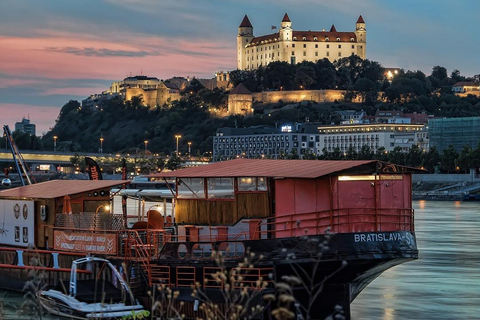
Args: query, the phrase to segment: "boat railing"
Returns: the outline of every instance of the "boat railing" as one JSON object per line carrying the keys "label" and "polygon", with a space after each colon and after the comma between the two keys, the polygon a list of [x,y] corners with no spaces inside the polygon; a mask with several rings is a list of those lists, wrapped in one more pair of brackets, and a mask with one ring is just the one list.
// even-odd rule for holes
{"label": "boat railing", "polygon": [[322,234],[329,233],[376,232],[409,231],[414,231],[414,210],[411,208],[343,208],[338,209],[281,215],[265,218],[259,221],[255,230],[254,238],[269,238],[292,237],[305,235]]}
{"label": "boat railing", "polygon": [[120,230],[124,228],[124,218],[122,214],[103,213],[103,212],[98,213],[92,212],[79,212],[81,213],[70,214],[60,213],[56,214],[55,226],[58,227],[68,228],[83,229],[116,230]]}

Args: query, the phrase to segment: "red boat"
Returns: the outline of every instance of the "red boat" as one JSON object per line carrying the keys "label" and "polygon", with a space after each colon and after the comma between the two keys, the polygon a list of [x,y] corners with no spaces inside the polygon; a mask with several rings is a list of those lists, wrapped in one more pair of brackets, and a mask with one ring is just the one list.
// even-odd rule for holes
{"label": "red boat", "polygon": [[[243,292],[248,299],[241,301],[252,318],[260,318],[283,307],[300,319],[323,319],[332,314],[341,313],[346,319],[350,319],[350,304],[367,285],[384,271],[396,265],[418,258],[414,227],[414,214],[411,203],[411,174],[413,169],[375,161],[339,161],[239,159],[151,175],[155,179],[175,180],[174,189],[168,182],[174,214],[170,216],[165,210],[149,208],[144,220],[140,214],[132,229],[125,229],[127,216],[94,215],[92,224],[81,218],[68,225],[65,216],[55,209],[58,218],[38,227],[35,235],[37,247],[45,249],[45,236],[49,235],[54,250],[48,254],[84,256],[87,252],[105,256],[120,268],[121,262],[126,262],[126,275],[141,295],[155,288],[175,290],[175,304],[186,318],[204,317],[202,305],[211,303],[221,309],[230,303],[226,296],[226,289]],[[234,269],[233,278],[218,277],[218,271]],[[92,192],[83,190],[83,201],[79,195],[76,202],[85,204]],[[287,290],[289,299],[281,298],[278,290]],[[82,241],[91,241],[85,246]],[[286,287],[279,283],[289,283]]]}

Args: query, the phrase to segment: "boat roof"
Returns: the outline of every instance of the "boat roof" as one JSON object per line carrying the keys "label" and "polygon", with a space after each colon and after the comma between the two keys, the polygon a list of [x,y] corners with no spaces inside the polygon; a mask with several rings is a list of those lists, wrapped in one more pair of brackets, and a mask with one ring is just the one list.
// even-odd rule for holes
{"label": "boat roof", "polygon": [[157,173],[148,176],[153,177],[173,178],[171,177],[182,178],[248,177],[296,178],[316,178],[348,170],[351,173],[373,173],[377,171],[377,164],[382,162],[375,160],[281,160],[259,159],[235,159],[201,166],[182,169],[174,171]]}
{"label": "boat roof", "polygon": [[53,180],[48,181],[1,191],[0,194],[0,198],[29,198],[52,199],[74,194],[82,193],[99,189],[113,187],[119,185],[130,183],[130,180]]}

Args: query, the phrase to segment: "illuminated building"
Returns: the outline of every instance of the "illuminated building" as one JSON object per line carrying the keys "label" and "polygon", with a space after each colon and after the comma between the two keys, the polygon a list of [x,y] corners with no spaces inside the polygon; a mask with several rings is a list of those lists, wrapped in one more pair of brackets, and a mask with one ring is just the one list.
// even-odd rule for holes
{"label": "illuminated building", "polygon": [[[295,64],[304,61],[308,61],[315,62],[320,59],[326,58],[333,62],[334,61],[354,54],[365,60],[366,56],[366,35],[365,22],[361,16],[357,19],[355,32],[338,32],[334,25],[327,31],[299,31],[293,30],[291,21],[288,15],[285,14],[279,28],[278,32],[260,36],[254,36],[253,31],[253,27],[249,19],[246,14],[238,29],[237,44],[237,68],[241,70],[252,70],[261,66],[265,66],[274,61],[281,61]],[[272,30],[277,28],[272,25]]]}

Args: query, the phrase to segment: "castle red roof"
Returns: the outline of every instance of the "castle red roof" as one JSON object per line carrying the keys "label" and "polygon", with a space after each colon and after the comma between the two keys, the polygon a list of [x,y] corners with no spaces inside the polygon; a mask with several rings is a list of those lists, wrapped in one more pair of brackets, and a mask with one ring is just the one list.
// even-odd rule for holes
{"label": "castle red roof", "polygon": [[335,27],[333,23],[332,26],[330,30],[330,32],[337,32],[336,28]]}
{"label": "castle red roof", "polygon": [[252,24],[250,22],[248,17],[246,16],[248,15],[245,15],[239,27],[252,27]]}
{"label": "castle red roof", "polygon": [[365,23],[363,18],[362,15],[360,15],[357,21],[357,23]]}
{"label": "castle red roof", "polygon": [[[323,42],[337,42],[337,38],[340,38],[339,42],[356,42],[356,36],[354,32],[337,32],[315,31],[293,31],[293,38],[297,39],[293,41]],[[251,40],[250,45],[254,46],[262,44],[262,42],[275,42],[279,40],[279,33],[270,34],[256,37]]]}

